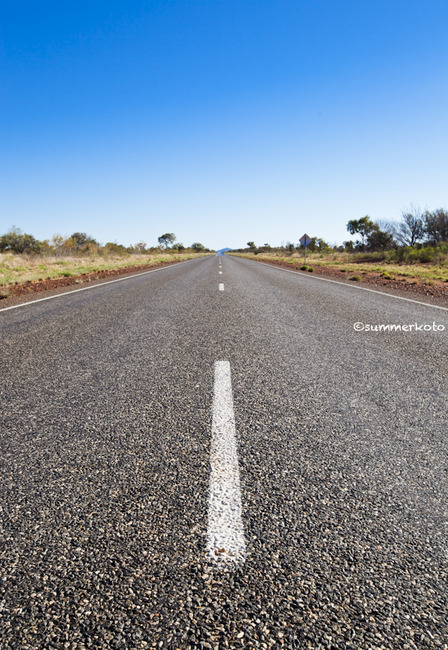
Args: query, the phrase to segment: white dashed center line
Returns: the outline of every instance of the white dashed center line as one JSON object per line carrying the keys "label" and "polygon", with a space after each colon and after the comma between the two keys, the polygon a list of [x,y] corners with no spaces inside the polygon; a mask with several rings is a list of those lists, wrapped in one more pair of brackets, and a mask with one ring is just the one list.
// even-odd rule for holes
{"label": "white dashed center line", "polygon": [[224,285],[223,283],[219,283],[219,291],[224,291]]}
{"label": "white dashed center line", "polygon": [[212,427],[210,488],[207,539],[207,554],[209,559],[219,570],[232,570],[244,562],[246,555],[246,547],[243,524],[235,424],[231,383],[230,362],[218,360],[215,364],[214,393]]}

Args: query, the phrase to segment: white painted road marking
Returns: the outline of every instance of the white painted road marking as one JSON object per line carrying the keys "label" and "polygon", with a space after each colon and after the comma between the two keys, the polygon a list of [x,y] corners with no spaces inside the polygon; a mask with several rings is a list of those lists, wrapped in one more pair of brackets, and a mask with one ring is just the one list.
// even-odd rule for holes
{"label": "white painted road marking", "polygon": [[246,547],[243,524],[237,449],[230,366],[229,361],[216,361],[214,368],[214,392],[212,426],[210,487],[207,538],[207,554],[210,561],[220,570],[230,570],[236,568],[245,561]]}
{"label": "white painted road marking", "polygon": [[224,291],[224,285],[223,283],[219,283],[219,291]]}
{"label": "white painted road marking", "polygon": [[219,274],[222,274],[222,271],[220,269]]}
{"label": "white painted road marking", "polygon": [[[427,307],[448,311],[448,307],[445,307],[408,298],[372,289],[365,287],[361,287],[330,279],[311,275],[303,273],[301,276],[313,280],[328,282],[352,288],[353,289],[375,293],[392,298],[409,302]],[[274,266],[275,270],[294,274],[298,275],[299,272],[288,269],[281,268]],[[274,265],[264,262],[260,262],[271,267]]]}

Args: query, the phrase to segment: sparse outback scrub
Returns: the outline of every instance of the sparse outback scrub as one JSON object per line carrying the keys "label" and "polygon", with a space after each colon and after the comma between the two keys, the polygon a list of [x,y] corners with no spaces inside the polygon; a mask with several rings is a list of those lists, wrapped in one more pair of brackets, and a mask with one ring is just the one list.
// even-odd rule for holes
{"label": "sparse outback scrub", "polygon": [[9,253],[0,253],[0,290],[6,298],[10,287],[17,285],[31,284],[48,280],[86,275],[96,272],[130,268],[138,266],[146,267],[155,266],[161,263],[186,260],[204,256],[204,253],[169,253],[164,254],[146,255],[130,254],[125,256],[121,255],[87,257],[85,256],[49,257],[31,256]]}
{"label": "sparse outback scrub", "polygon": [[[389,252],[383,253],[307,253],[307,262],[312,263],[315,270],[333,269],[344,273],[355,274],[362,280],[362,275],[377,274],[383,278],[392,281],[398,279],[408,281],[412,283],[416,281],[432,286],[435,282],[443,282],[448,283],[448,252],[443,249],[438,251],[433,249],[429,251],[432,261],[424,261],[420,260],[429,254],[422,248],[421,256],[405,250],[401,255],[402,263]],[[287,264],[299,269],[308,270],[308,265],[303,265],[304,255],[300,252],[286,255],[273,252],[267,253],[261,252],[256,255],[252,253],[231,253],[246,258],[269,262],[281,262],[283,266]]]}

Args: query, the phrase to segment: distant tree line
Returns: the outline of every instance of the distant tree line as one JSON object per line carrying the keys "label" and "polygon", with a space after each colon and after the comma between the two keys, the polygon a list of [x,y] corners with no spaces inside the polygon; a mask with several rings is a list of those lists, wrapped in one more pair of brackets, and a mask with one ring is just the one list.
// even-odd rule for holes
{"label": "distant tree line", "polygon": [[[383,253],[389,260],[430,262],[438,251],[448,252],[448,211],[442,208],[432,211],[422,211],[419,207],[411,206],[411,208],[402,212],[400,221],[373,221],[368,215],[358,219],[349,220],[345,227],[351,235],[358,235],[360,239],[344,241],[342,246],[332,247],[322,239],[313,236],[306,250],[313,252]],[[296,251],[303,251],[304,247],[301,243],[296,244],[288,242],[279,247],[273,248],[267,243],[257,247],[253,241],[249,241],[246,248],[238,249],[238,252],[251,252],[255,254],[276,251],[282,254],[291,254]]]}
{"label": "distant tree line", "polygon": [[128,247],[114,242],[108,242],[103,245],[96,241],[93,237],[81,232],[76,232],[66,238],[57,233],[49,240],[39,241],[29,234],[22,232],[18,227],[12,227],[8,232],[0,236],[0,252],[8,252],[20,254],[49,256],[102,255],[124,256],[130,254],[154,254],[162,251],[169,252],[210,252],[207,248],[199,242],[194,242],[189,248],[177,241],[174,233],[167,233],[158,237],[158,246],[147,247],[146,243],[142,241]]}
{"label": "distant tree line", "polygon": [[384,221],[374,222],[368,215],[358,220],[350,220],[347,224],[347,230],[353,235],[357,234],[361,236],[360,240],[344,242],[344,250],[350,252],[382,252],[388,261],[421,262],[430,262],[437,259],[442,254],[446,256],[448,249],[448,211],[442,208],[432,211],[423,211],[417,207],[413,206],[408,210],[402,211],[400,222]]}
{"label": "distant tree line", "polygon": [[[303,250],[304,247],[300,243],[295,244],[288,241],[280,246],[276,247],[272,247],[267,243],[257,247],[253,241],[252,241],[247,243],[247,248],[236,249],[232,252],[251,252],[255,254],[266,252],[268,253],[274,251],[282,253],[292,253],[295,251]],[[306,249],[313,252],[321,252],[333,250],[331,246],[322,239],[317,237],[312,237],[310,243]]]}
{"label": "distant tree line", "polygon": [[366,250],[375,251],[389,249],[399,246],[407,246],[412,247],[418,245],[434,246],[442,242],[448,242],[448,211],[443,209],[422,212],[419,208],[413,206],[410,210],[402,212],[400,222],[389,221],[375,222],[366,216],[358,220],[352,220],[347,223],[347,229],[352,235],[359,234],[362,240],[354,242],[345,242],[346,247],[363,251]]}

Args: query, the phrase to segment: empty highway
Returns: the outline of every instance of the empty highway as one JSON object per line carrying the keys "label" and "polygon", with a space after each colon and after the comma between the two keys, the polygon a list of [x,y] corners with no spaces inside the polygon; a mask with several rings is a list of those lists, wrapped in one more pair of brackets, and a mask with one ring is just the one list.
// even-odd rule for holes
{"label": "empty highway", "polygon": [[0,483],[0,648],[98,648],[448,648],[447,439],[448,310],[227,256],[207,257],[10,309],[0,309],[1,476]]}

